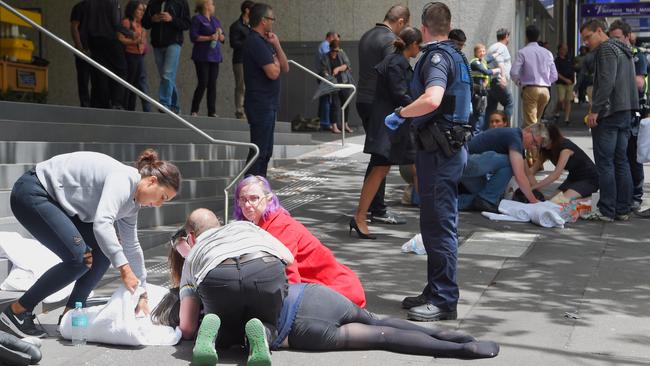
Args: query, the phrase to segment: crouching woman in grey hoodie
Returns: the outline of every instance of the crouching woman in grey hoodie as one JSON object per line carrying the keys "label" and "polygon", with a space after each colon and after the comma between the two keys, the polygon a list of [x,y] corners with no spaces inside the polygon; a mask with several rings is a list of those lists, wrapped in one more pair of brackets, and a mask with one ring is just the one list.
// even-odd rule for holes
{"label": "crouching woman in grey hoodie", "polygon": [[[48,334],[34,325],[32,311],[37,304],[50,295],[76,281],[64,311],[74,308],[76,301],[85,306],[86,299],[103,276],[110,264],[119,269],[122,280],[126,288],[133,292],[140,286],[144,286],[146,275],[143,254],[137,235],[137,214],[142,206],[159,206],[175,197],[179,190],[181,178],[178,168],[169,162],[158,160],[155,150],[145,150],[140,156],[136,164],[137,168],[129,167],[106,155],[93,152],[78,152],[59,155],[36,165],[35,169],[28,171],[14,184],[10,198],[11,209],[17,220],[41,243],[59,257],[62,261],[51,268],[17,301],[6,307],[0,315],[0,325],[7,331],[19,337],[43,337]],[[147,299],[144,294],[137,309],[148,313]]]}

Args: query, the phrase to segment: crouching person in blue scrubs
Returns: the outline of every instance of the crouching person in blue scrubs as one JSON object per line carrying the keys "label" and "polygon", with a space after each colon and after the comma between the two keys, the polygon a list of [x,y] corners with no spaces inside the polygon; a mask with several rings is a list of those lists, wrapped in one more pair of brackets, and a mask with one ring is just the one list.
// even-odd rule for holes
{"label": "crouching person in blue scrubs", "polygon": [[[34,325],[32,312],[37,303],[76,280],[64,312],[74,307],[75,302],[82,302],[84,307],[87,298],[103,276],[110,264],[119,269],[122,281],[128,290],[133,292],[140,286],[144,286],[146,275],[143,254],[137,235],[137,218],[139,209],[144,206],[159,206],[175,197],[179,190],[181,178],[178,167],[166,161],[158,160],[157,153],[149,149],[141,153],[135,168],[125,165],[106,155],[93,152],[78,152],[59,155],[41,163],[18,179],[13,188],[10,198],[11,209],[16,218],[36,239],[59,257],[62,262],[52,267],[18,300],[5,308],[0,315],[0,325],[9,332],[19,337],[43,337],[48,334]],[[146,293],[140,299],[137,311],[149,312]]]}

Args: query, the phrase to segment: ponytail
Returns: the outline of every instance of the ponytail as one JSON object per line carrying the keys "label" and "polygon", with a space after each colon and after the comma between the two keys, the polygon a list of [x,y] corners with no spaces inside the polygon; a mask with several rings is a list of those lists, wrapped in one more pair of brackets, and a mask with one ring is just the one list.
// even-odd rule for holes
{"label": "ponytail", "polygon": [[140,155],[136,163],[136,167],[141,175],[144,177],[155,176],[157,179],[159,184],[173,189],[176,193],[180,191],[181,174],[177,167],[173,164],[167,161],[159,160],[157,152],[153,149],[146,149]]}
{"label": "ponytail", "polygon": [[422,42],[422,37],[421,33],[418,29],[411,27],[405,27],[400,33],[399,35],[393,43],[396,53],[400,53],[404,51],[407,47],[414,43],[419,44]]}
{"label": "ponytail", "polygon": [[393,43],[393,44],[395,48],[395,53],[401,53],[406,49],[407,45],[400,37],[397,37]]}

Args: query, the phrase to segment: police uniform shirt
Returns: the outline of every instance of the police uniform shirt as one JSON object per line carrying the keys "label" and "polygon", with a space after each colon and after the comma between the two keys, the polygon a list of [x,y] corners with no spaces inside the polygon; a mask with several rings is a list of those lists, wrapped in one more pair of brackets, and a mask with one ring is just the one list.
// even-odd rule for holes
{"label": "police uniform shirt", "polygon": [[[439,86],[446,89],[448,79],[454,76],[453,62],[445,52],[441,50],[436,50],[428,54],[428,60],[422,60],[423,64],[419,76],[423,82],[425,90],[434,86]],[[448,43],[453,41],[444,41]]]}
{"label": "police uniform shirt", "polygon": [[643,53],[639,51],[638,51],[634,54],[633,58],[635,69],[635,75],[640,76],[644,76],[648,75],[648,66],[646,58],[645,58]]}
{"label": "police uniform shirt", "polygon": [[467,146],[470,154],[480,154],[489,151],[493,151],[500,154],[508,155],[510,150],[518,151],[523,155],[524,151],[522,131],[518,128],[497,128],[493,129],[490,129],[473,137]]}

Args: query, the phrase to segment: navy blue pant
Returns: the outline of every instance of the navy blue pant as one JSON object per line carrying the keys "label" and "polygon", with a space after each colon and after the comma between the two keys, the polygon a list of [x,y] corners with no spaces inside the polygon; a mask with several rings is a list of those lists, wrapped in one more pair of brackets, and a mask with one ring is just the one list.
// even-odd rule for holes
{"label": "navy blue pant", "polygon": [[[274,110],[257,110],[244,107],[250,128],[250,142],[258,146],[260,153],[258,158],[249,169],[247,174],[255,175],[266,176],[268,164],[272,156],[274,143],[274,129],[277,112]],[[251,159],[254,151],[250,150],[247,161]]]}
{"label": "navy blue pant", "polygon": [[446,311],[456,311],[459,294],[459,290],[456,279],[458,240],[457,230],[458,218],[458,187],[467,159],[467,150],[463,148],[448,159],[441,151],[429,152],[418,150],[416,158],[416,168],[417,172],[420,198],[420,227],[427,256],[427,278],[428,282],[423,292],[427,297],[430,303]]}
{"label": "navy blue pant", "polygon": [[[146,83],[146,71],[143,54],[137,54],[125,53],[125,57],[127,66],[127,74],[126,81],[132,85],[137,87],[137,89],[145,93],[148,93],[148,87]],[[137,99],[136,94],[125,88],[124,105],[125,110],[135,111],[136,107],[136,101]],[[142,107],[143,111],[148,112],[151,110],[150,103],[141,98]]]}
{"label": "navy blue pant", "polygon": [[[46,191],[33,171],[29,171],[19,178],[13,187],[10,199],[10,203],[12,211],[17,220],[28,230],[33,237],[59,257],[63,261],[46,271],[27,292],[19,299],[19,303],[29,311],[45,298],[75,281],[76,283],[66,305],[73,308],[76,301],[80,301],[84,305],[89,294],[96,286],[110,265],[110,261],[102,252],[98,245],[93,232],[93,224],[81,222],[77,216],[70,217]],[[90,249],[92,250],[93,261],[90,270],[84,263],[84,254]]]}
{"label": "navy blue pant", "polygon": [[639,124],[638,126],[638,120],[633,122],[632,132],[629,141],[628,140],[627,154],[631,172],[633,189],[632,196],[633,202],[641,203],[644,192],[644,169],[643,164],[637,162],[637,141]]}

